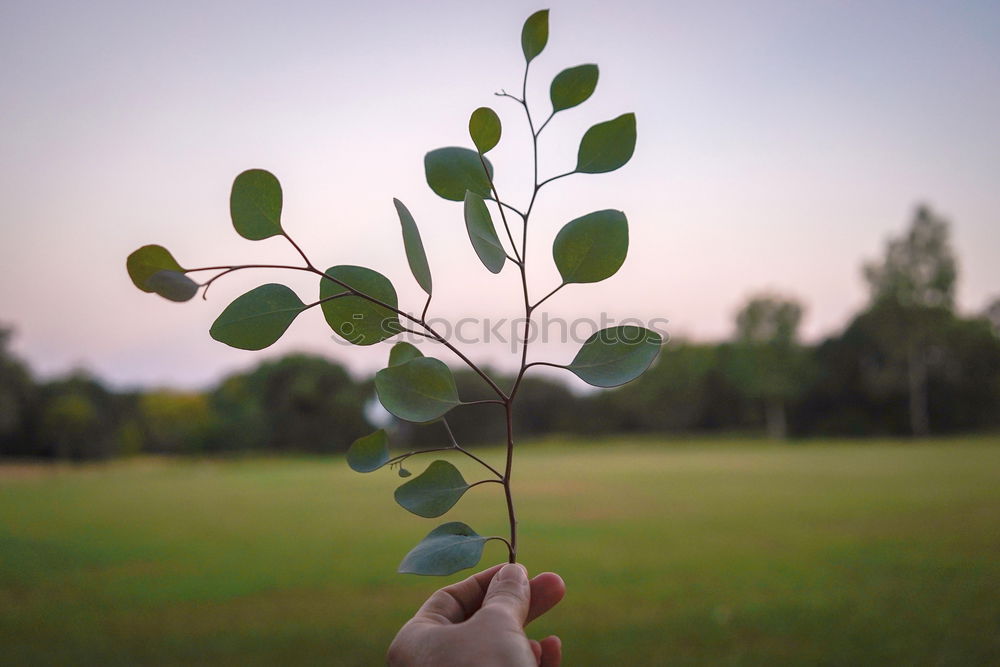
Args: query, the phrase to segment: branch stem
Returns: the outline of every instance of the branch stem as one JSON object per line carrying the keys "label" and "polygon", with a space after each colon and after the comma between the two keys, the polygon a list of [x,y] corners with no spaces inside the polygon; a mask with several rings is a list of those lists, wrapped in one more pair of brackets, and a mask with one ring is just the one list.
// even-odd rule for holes
{"label": "branch stem", "polygon": [[452,443],[453,448],[461,452],[476,461],[489,470],[495,475],[502,480],[504,475],[501,473],[485,461],[459,445],[449,424],[446,419],[441,419],[442,423]]}
{"label": "branch stem", "polygon": [[489,169],[488,169],[483,155],[480,151],[479,156],[484,171],[490,184],[494,199],[498,204],[498,208],[500,215],[514,254],[514,258],[507,257],[519,265],[523,262],[520,256],[504,211],[504,207],[499,202],[501,201],[498,194],[497,189]]}
{"label": "branch stem", "polygon": [[491,540],[497,540],[503,542],[507,546],[510,556],[510,562],[515,562],[515,555],[514,549],[510,542],[506,538],[499,536],[491,536],[486,539],[487,542]]}
{"label": "branch stem", "polygon": [[215,270],[222,272],[200,285],[205,288],[203,299],[210,285],[223,276],[239,270],[255,268],[260,269],[277,269],[303,271],[315,274],[342,287],[351,295],[362,298],[422,327],[427,332],[426,336],[442,344],[463,361],[466,365],[480,376],[503,401],[508,397],[499,386],[476,364],[426,322],[426,312],[430,302],[430,297],[425,305],[423,316],[419,318],[386,303],[361,291],[315,267],[296,243],[289,236],[284,235],[306,261],[306,266],[268,264],[224,265],[186,269],[185,273]]}
{"label": "branch stem", "polygon": [[548,299],[555,294],[568,283],[562,283],[537,302],[529,307],[532,312],[537,308],[544,302]]}
{"label": "branch stem", "polygon": [[503,484],[503,481],[500,479],[485,479],[473,483],[468,485],[470,489],[476,486],[484,484],[491,483]]}

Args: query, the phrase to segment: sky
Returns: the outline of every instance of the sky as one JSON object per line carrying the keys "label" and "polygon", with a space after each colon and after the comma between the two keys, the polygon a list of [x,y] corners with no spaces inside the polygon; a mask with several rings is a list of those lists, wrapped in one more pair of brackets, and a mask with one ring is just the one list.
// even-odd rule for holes
{"label": "sky", "polygon": [[[165,244],[185,267],[297,260],[282,238],[253,242],[237,237],[228,218],[231,179],[246,168],[265,168],[278,175],[284,190],[283,225],[320,266],[357,263],[389,276],[408,312],[422,308],[422,294],[407,270],[392,198],[404,200],[421,228],[436,286],[431,316],[453,324],[461,318],[518,318],[519,280],[513,267],[494,277],[479,264],[466,236],[460,205],[437,198],[424,183],[422,155],[440,146],[468,145],[467,116],[482,104],[498,110],[505,135],[492,157],[502,198],[523,204],[530,193],[530,137],[519,106],[492,93],[519,89],[523,67],[519,36],[523,19],[545,4],[508,2],[62,2],[5,0],[0,9],[0,322],[15,328],[14,350],[44,376],[85,368],[118,386],[165,385],[200,387],[269,356],[302,350],[329,355],[361,373],[385,365],[386,345],[358,348],[335,342],[317,310],[304,313],[279,343],[262,353],[230,349],[207,336],[212,321],[233,298],[264,282],[283,281],[311,302],[319,285],[298,276],[245,272],[213,286],[208,299],[177,305],[134,289],[124,270],[125,256],[145,243]],[[601,79],[591,101],[557,115],[539,140],[542,176],[571,170],[580,136],[589,126],[632,110],[638,117],[638,143],[632,162],[612,174],[568,176],[542,189],[529,236],[529,288],[539,296],[559,283],[551,257],[551,239],[565,222],[594,210],[620,208],[629,218],[631,247],[623,270],[602,284],[570,286],[546,303],[550,318],[586,322],[665,319],[670,336],[716,341],[731,335],[734,312],[748,296],[766,289],[793,296],[807,305],[802,335],[809,341],[836,333],[867,300],[860,265],[879,256],[888,237],[901,233],[921,201],[952,222],[953,244],[960,259],[959,308],[979,312],[1000,290],[1000,2],[787,1],[781,2],[550,2],[550,43],[531,66],[527,98],[535,116],[548,115],[548,84],[566,66],[598,63]],[[532,358],[567,363],[579,343],[560,340],[557,326],[550,341],[533,346]],[[508,344],[469,342],[469,355],[504,368],[514,364]]]}

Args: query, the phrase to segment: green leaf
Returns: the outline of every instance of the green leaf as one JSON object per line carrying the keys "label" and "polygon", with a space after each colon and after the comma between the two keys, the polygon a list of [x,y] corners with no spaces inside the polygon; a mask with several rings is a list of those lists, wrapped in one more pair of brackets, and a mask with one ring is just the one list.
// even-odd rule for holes
{"label": "green leaf", "polygon": [[522,50],[527,62],[530,63],[543,50],[547,43],[549,30],[548,21],[549,9],[536,11],[526,20],[522,29],[521,38]]}
{"label": "green leaf", "polygon": [[550,87],[550,97],[554,113],[574,107],[587,100],[593,93],[597,85],[599,74],[598,66],[594,64],[586,64],[562,70],[553,80]]}
{"label": "green leaf", "polygon": [[497,145],[501,136],[501,123],[497,114],[490,107],[479,107],[470,116],[469,127],[470,136],[480,153],[485,154]]}
{"label": "green leaf", "polygon": [[583,345],[572,362],[566,368],[591,385],[601,387],[612,387],[627,383],[641,375],[652,363],[659,351],[662,344],[662,337],[657,333],[641,327],[625,325],[601,330],[592,335]]}
{"label": "green leaf", "polygon": [[[321,306],[325,319],[335,334],[353,344],[362,346],[371,345],[387,339],[401,332],[402,328],[396,313],[359,296],[350,295],[324,302]],[[327,269],[326,274],[348,285],[352,288],[394,308],[398,305],[396,291],[387,277],[373,270],[358,266],[340,265]],[[324,299],[348,291],[332,280],[321,278],[320,297]]]}
{"label": "green leaf", "polygon": [[[466,191],[471,191],[485,198],[490,197],[490,179],[493,173],[492,165],[476,151],[458,147],[447,147],[434,150],[425,155],[425,174],[428,185],[439,196],[452,201],[464,201]],[[483,170],[483,162],[485,162],[489,175]]]}
{"label": "green leaf", "polygon": [[258,350],[266,348],[278,340],[292,322],[307,307],[289,287],[278,284],[267,284],[252,290],[233,301],[220,315],[213,324],[210,331],[212,338],[233,347],[246,350]]}
{"label": "green leaf", "polygon": [[427,518],[433,518],[445,514],[462,496],[470,487],[456,467],[445,460],[436,460],[430,464],[424,472],[396,489],[394,496],[397,503],[414,514]]}
{"label": "green leaf", "polygon": [[127,272],[135,286],[142,291],[149,293],[155,292],[148,285],[149,279],[156,273],[160,271],[168,271],[183,272],[184,268],[180,266],[168,250],[161,245],[146,245],[136,250],[129,255],[126,262]]}
{"label": "green leaf", "polygon": [[237,176],[233,183],[230,200],[230,209],[233,225],[240,235],[250,240],[260,240],[284,233],[281,227],[282,191],[278,179],[268,171],[257,169],[252,169],[243,172]]}
{"label": "green leaf", "polygon": [[412,473],[408,470],[404,468],[400,467],[398,471],[398,476],[402,478],[406,478],[411,476]]}
{"label": "green leaf", "polygon": [[404,420],[418,423],[432,421],[442,416],[460,403],[454,378],[448,366],[436,358],[428,357],[420,357],[378,371],[375,377],[375,386],[380,402],[390,413]]}
{"label": "green leaf", "polygon": [[497,234],[489,211],[483,198],[477,194],[470,191],[465,193],[464,208],[464,214],[467,230],[472,244],[479,258],[489,271],[495,274],[501,271],[506,260],[506,254]]}
{"label": "green leaf", "polygon": [[389,459],[388,446],[389,441],[386,432],[381,429],[371,434],[358,439],[350,447],[345,458],[351,469],[363,473],[371,472],[378,469],[387,463]]}
{"label": "green leaf", "polygon": [[410,212],[402,202],[394,198],[393,201],[397,211],[401,226],[405,251],[411,272],[419,285],[429,296],[432,292],[432,280],[426,255],[418,228]]}
{"label": "green leaf", "polygon": [[396,366],[406,362],[412,359],[419,358],[424,356],[420,350],[415,346],[406,342],[398,342],[391,348],[388,365],[391,366]]}
{"label": "green leaf", "polygon": [[578,152],[577,172],[594,174],[609,172],[619,168],[628,162],[634,151],[636,140],[636,122],[634,113],[626,113],[614,119],[593,126],[583,135]]}
{"label": "green leaf", "polygon": [[185,302],[194,297],[198,289],[198,285],[184,274],[177,271],[167,270],[162,270],[153,274],[146,282],[147,287],[153,292],[169,300],[177,302]]}
{"label": "green leaf", "polygon": [[589,283],[598,282],[615,274],[625,261],[628,248],[628,223],[623,212],[615,210],[602,210],[585,215],[566,224],[557,235],[553,244],[553,258],[564,283]]}
{"label": "green leaf", "polygon": [[469,526],[461,522],[451,522],[440,525],[433,530],[405,556],[398,568],[398,572],[412,574],[445,576],[476,565],[480,561],[485,543],[489,538],[479,535]]}

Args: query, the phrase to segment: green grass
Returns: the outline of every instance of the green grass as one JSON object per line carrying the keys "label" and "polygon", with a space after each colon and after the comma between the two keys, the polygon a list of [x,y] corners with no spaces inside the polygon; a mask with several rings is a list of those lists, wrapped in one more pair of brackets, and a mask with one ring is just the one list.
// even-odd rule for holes
{"label": "green grass", "polygon": [[[555,569],[567,580],[569,595],[531,634],[560,633],[569,665],[745,664],[750,665],[1000,665],[1000,438],[980,438],[915,444],[831,442],[794,445],[708,441],[659,447],[655,442],[547,443],[519,451],[515,484],[524,561],[532,571]],[[463,519],[481,532],[505,531],[502,498],[493,484],[477,487],[443,520],[424,520],[395,506],[390,493],[399,480],[387,471],[358,476],[339,459],[215,461],[146,460],[78,468],[0,467],[0,664],[305,664],[378,665],[396,629],[442,579],[396,575],[393,570],[404,553],[439,521]],[[489,544],[483,564],[502,560],[502,546]]]}

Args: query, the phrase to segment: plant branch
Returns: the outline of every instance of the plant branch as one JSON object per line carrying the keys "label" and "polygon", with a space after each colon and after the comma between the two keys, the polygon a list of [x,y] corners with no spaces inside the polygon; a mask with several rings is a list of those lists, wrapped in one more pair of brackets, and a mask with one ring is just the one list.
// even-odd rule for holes
{"label": "plant branch", "polygon": [[507,446],[505,472],[502,480],[508,512],[508,517],[510,532],[510,540],[508,544],[510,555],[509,563],[516,562],[517,552],[517,520],[511,490],[511,478],[514,446],[513,437],[512,404],[509,400],[505,406],[507,434]]}
{"label": "plant branch", "polygon": [[508,93],[505,90],[501,89],[501,91],[493,94],[499,97],[507,97],[514,100],[519,103],[524,104],[522,99]]}
{"label": "plant branch", "polygon": [[506,538],[499,536],[490,536],[484,541],[497,540],[503,542],[507,546],[510,556],[510,562],[515,562],[515,552],[513,547],[510,542]]}
{"label": "plant branch", "polygon": [[503,484],[503,481],[500,479],[485,479],[473,483],[468,485],[468,489],[482,484],[490,483],[494,483]]}
{"label": "plant branch", "polygon": [[536,361],[525,365],[524,370],[534,366],[546,366],[565,370],[566,366],[549,362],[540,361]]}
{"label": "plant branch", "polygon": [[439,447],[422,450],[415,450],[393,457],[386,461],[384,465],[391,465],[396,463],[400,463],[412,456],[422,454],[455,450],[453,446],[449,446],[445,447]]}
{"label": "plant branch", "polygon": [[502,480],[504,476],[499,471],[482,459],[460,446],[457,441],[446,419],[442,419],[441,421],[452,443],[453,448],[465,454],[485,467]]}
{"label": "plant branch", "polygon": [[529,307],[532,312],[537,308],[544,302],[559,291],[561,289],[566,286],[567,283],[563,282],[558,286],[537,302]]}
{"label": "plant branch", "polygon": [[436,447],[423,450],[415,450],[390,458],[384,465],[392,465],[403,462],[412,456],[429,453],[456,451],[465,455],[479,463],[492,473],[497,476],[498,480],[485,480],[488,481],[495,481],[499,483],[503,483],[503,475],[492,466],[480,458],[459,445],[456,442],[450,428],[445,420],[442,421],[448,431],[452,444],[448,446]]}
{"label": "plant branch", "polygon": [[505,202],[501,201],[494,200],[502,207],[504,207],[510,210],[524,220],[525,214],[515,207]]}
{"label": "plant branch", "polygon": [[543,181],[537,186],[539,189],[545,185],[556,180],[575,174],[578,171],[574,170],[551,177]]}
{"label": "plant branch", "polygon": [[488,399],[483,400],[479,400],[464,402],[460,404],[466,406],[492,404],[503,405],[507,404],[506,400]]}
{"label": "plant branch", "polygon": [[[505,469],[502,479],[508,515],[510,539],[507,543],[509,552],[509,562],[514,563],[517,558],[517,518],[513,500],[511,485],[514,445],[513,418],[513,403],[525,371],[529,341],[532,307],[530,301],[526,272],[527,248],[527,238],[530,214],[540,187],[538,180],[538,133],[542,130],[536,132],[526,97],[527,81],[530,65],[530,60],[525,66],[520,103],[524,109],[532,138],[533,190],[531,200],[527,209],[522,213],[518,211],[523,221],[523,228],[519,267],[525,313],[525,326],[522,344],[521,367],[515,382],[504,402],[507,440]],[[500,205],[501,214],[504,206]]]}
{"label": "plant branch", "polygon": [[205,282],[198,285],[205,288],[202,295],[203,300],[207,300],[207,293],[210,286],[218,279],[230,273],[245,269],[277,269],[307,271],[311,271],[311,267],[305,267],[288,265],[266,264],[249,264],[245,265],[238,265],[220,266],[202,267],[184,270],[184,273],[188,273],[215,270],[222,271]]}
{"label": "plant branch", "polygon": [[428,334],[424,332],[411,329],[402,326],[401,333],[408,333],[414,335],[419,336],[433,340],[433,337]]}
{"label": "plant branch", "polygon": [[305,309],[309,309],[322,304],[326,302],[330,301],[350,295],[349,291],[342,293],[322,298],[305,306]]}
{"label": "plant branch", "polygon": [[522,257],[518,254],[517,247],[515,242],[502,205],[499,204],[500,200],[495,183],[489,169],[488,169],[483,155],[480,151],[479,156],[484,172],[486,175],[493,193],[494,199],[498,204],[498,209],[515,257],[510,259],[520,266]]}
{"label": "plant branch", "polygon": [[534,134],[535,138],[537,138],[552,119],[556,112],[554,109],[553,111]]}
{"label": "plant branch", "polygon": [[311,262],[307,256],[298,244],[282,229],[281,235],[289,242],[302,258],[305,262],[308,267],[314,268]]}
{"label": "plant branch", "polygon": [[429,293],[420,317],[421,323],[426,321],[427,312],[428,312],[432,297]]}
{"label": "plant branch", "polygon": [[331,281],[347,290],[350,294],[362,298],[420,326],[429,333],[425,336],[442,344],[450,350],[483,379],[497,394],[501,399],[506,400],[507,396],[499,386],[477,365],[426,322],[424,316],[419,319],[410,314],[356,289],[344,282],[316,268],[308,259],[301,249],[292,239],[284,235],[302,256],[307,266],[268,264],[224,265],[186,269],[185,273],[213,270],[221,271],[219,275],[214,276],[201,286],[206,289],[216,280],[229,273],[240,270],[253,268],[268,269],[280,269],[310,272]]}

